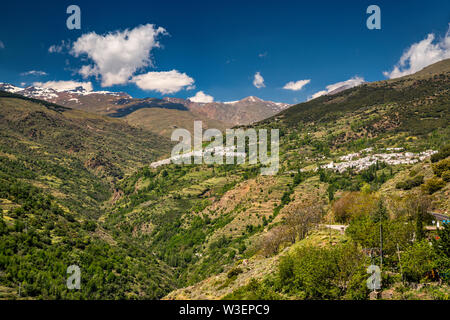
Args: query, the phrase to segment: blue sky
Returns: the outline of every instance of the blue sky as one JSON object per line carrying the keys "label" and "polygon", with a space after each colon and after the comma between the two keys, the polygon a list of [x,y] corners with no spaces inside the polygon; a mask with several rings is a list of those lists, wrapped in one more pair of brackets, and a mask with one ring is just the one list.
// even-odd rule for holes
{"label": "blue sky", "polygon": [[[125,91],[136,97],[152,97],[173,96],[183,98],[191,97],[201,91],[219,101],[235,100],[252,95],[268,100],[291,103],[304,101],[319,91],[327,91],[326,86],[354,78],[369,81],[386,79],[383,71],[391,72],[407,49],[422,41],[422,45],[405,58],[408,63],[398,71],[406,73],[433,61],[433,56],[448,57],[450,46],[445,42],[450,20],[450,0],[405,1],[352,0],[344,1],[251,1],[219,0],[173,1],[129,1],[36,1],[4,2],[0,14],[0,82],[29,85],[35,82],[68,81],[91,82],[94,90]],[[98,54],[100,49],[87,40],[82,44],[80,38],[92,32],[98,41],[111,31],[116,38],[126,36],[122,33],[126,28],[130,31],[144,25],[150,33],[160,27],[166,30],[147,42],[152,62],[131,58],[132,71],[122,73],[119,80],[114,73],[121,68],[118,64],[127,62],[117,54],[128,55],[126,48],[120,52]],[[366,26],[366,8],[373,3],[381,8],[381,30],[369,30]],[[72,3],[81,8],[81,30],[70,30],[66,28],[67,8]],[[283,89],[288,82],[311,80],[298,91]],[[164,82],[176,81],[180,87],[161,88],[153,85],[159,79]],[[264,87],[256,88],[253,82],[257,71],[264,79]],[[79,72],[84,65],[88,67],[85,79]],[[51,46],[59,48],[61,52],[48,52]],[[30,71],[41,71],[47,74],[24,74]],[[73,52],[73,45],[78,42],[78,55]],[[106,80],[106,72],[115,81]],[[98,68],[102,60],[105,66]],[[427,38],[432,33],[435,39]],[[153,46],[156,40],[160,47]],[[132,54],[143,54],[138,50]],[[145,48],[146,39],[141,42]]]}

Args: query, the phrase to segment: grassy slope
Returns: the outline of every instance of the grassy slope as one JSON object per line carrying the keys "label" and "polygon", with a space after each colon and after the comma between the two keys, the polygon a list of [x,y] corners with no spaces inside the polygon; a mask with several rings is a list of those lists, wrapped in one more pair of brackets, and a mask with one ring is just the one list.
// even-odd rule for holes
{"label": "grassy slope", "polygon": [[194,113],[187,111],[171,109],[155,108],[145,108],[136,111],[126,116],[125,120],[131,125],[137,126],[166,137],[170,137],[173,131],[177,128],[181,128],[189,130],[193,136],[193,125],[194,121],[198,120],[202,121],[203,129],[214,128],[224,130],[227,126],[226,124],[219,121],[209,119],[205,117],[195,115]]}
{"label": "grassy slope", "polygon": [[[449,100],[449,90],[450,62],[446,60],[429,67],[430,72],[422,71],[417,74],[397,79],[366,84],[329,96],[323,96],[313,100],[293,106],[275,116],[261,122],[260,125],[273,126],[282,128],[285,134],[292,132],[297,133],[311,129],[324,128],[343,120],[345,116],[352,115],[366,111],[371,113],[364,116],[365,123],[360,123],[358,129],[362,128],[367,135],[379,135],[387,132],[392,135],[402,132],[406,132],[413,135],[425,135],[436,129],[447,128],[450,116],[448,112]],[[331,138],[336,138],[336,132],[330,132],[334,135]]]}

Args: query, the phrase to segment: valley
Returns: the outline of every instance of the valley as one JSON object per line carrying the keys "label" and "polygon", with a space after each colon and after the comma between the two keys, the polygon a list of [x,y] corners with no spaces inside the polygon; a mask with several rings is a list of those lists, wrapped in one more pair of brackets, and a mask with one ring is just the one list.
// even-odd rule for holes
{"label": "valley", "polygon": [[[7,299],[370,299],[372,294],[366,285],[368,265],[381,263],[381,255],[369,253],[380,244],[379,228],[383,228],[383,287],[378,293],[382,299],[448,299],[450,292],[448,279],[430,277],[432,270],[445,274],[450,268],[450,226],[444,223],[439,231],[425,229],[435,221],[430,211],[449,216],[450,171],[449,160],[450,62],[449,58],[406,77],[363,84],[291,106],[283,105],[253,97],[230,103],[198,103],[174,99],[135,99],[124,93],[50,93],[44,98],[4,84],[0,96],[0,298]],[[280,129],[280,169],[276,175],[260,176],[260,164],[208,165],[150,164],[169,157],[173,144],[169,137],[175,128],[193,128],[193,120],[203,120],[206,128],[231,128]],[[81,290],[71,291],[65,287],[66,265],[78,264],[83,272]],[[347,226],[344,231],[327,228],[326,224]]]}

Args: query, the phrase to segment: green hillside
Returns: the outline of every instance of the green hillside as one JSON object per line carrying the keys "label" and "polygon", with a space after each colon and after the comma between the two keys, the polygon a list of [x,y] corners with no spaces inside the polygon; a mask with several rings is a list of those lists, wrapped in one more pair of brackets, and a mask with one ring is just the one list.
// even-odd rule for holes
{"label": "green hillside", "polygon": [[[279,123],[284,124],[288,127],[295,127],[302,124],[334,123],[338,118],[342,118],[345,113],[349,113],[372,107],[382,108],[391,105],[395,106],[383,114],[387,121],[393,122],[393,132],[404,131],[414,134],[426,134],[437,128],[444,128],[448,125],[449,117],[448,111],[449,95],[450,59],[434,64],[415,74],[396,79],[364,84],[333,95],[326,95],[291,107],[277,115],[260,123],[273,126]],[[376,125],[381,119],[376,118],[365,124],[366,130],[375,130]],[[373,110],[376,115],[381,110]]]}
{"label": "green hillside", "polygon": [[124,118],[129,124],[134,126],[139,127],[166,137],[170,138],[173,131],[177,128],[182,128],[186,129],[193,134],[194,121],[202,121],[202,125],[204,129],[213,128],[223,130],[228,127],[225,123],[197,115],[189,111],[172,109],[156,108],[143,108],[131,113]]}
{"label": "green hillside", "polygon": [[[380,246],[379,229],[383,228],[383,285],[381,296],[386,299],[449,299],[448,278],[435,278],[450,271],[449,226],[435,231],[429,211],[446,214],[450,209],[449,125],[449,74],[448,59],[408,77],[366,84],[293,106],[277,115],[251,126],[255,128],[280,128],[280,170],[275,176],[260,176],[260,165],[167,165],[150,169],[149,162],[170,152],[170,143],[166,139],[128,125],[123,121],[66,109],[58,109],[31,101],[7,97],[0,98],[0,118],[2,181],[1,197],[3,214],[1,227],[0,292],[7,298],[16,297],[19,282],[24,287],[23,298],[96,298],[237,299],[369,299],[366,268],[371,264],[381,265],[380,253],[367,251]],[[87,273],[82,280],[83,289],[79,292],[68,291],[60,282],[66,277],[65,266],[80,263]],[[33,272],[23,273],[18,268],[22,263]],[[335,225],[334,230],[323,225]]]}
{"label": "green hillside", "polygon": [[[339,279],[330,279],[322,283],[317,282],[331,276],[324,273],[318,278],[289,289],[292,277],[280,282],[283,270],[277,261],[285,261],[287,252],[295,252],[306,234],[294,232],[300,226],[289,228],[290,222],[310,229],[295,218],[295,214],[313,214],[323,223],[353,223],[355,228],[377,228],[377,220],[369,220],[381,210],[386,212],[385,225],[387,239],[399,232],[403,237],[395,236],[400,246],[400,254],[408,255],[409,250],[420,250],[412,245],[418,231],[415,226],[423,219],[423,226],[432,222],[426,211],[448,212],[449,183],[436,176],[428,159],[415,164],[386,164],[381,161],[359,172],[351,169],[341,173],[315,168],[333,161],[339,163],[341,156],[371,148],[369,154],[384,154],[390,148],[400,148],[404,151],[418,153],[429,149],[438,150],[449,141],[449,74],[446,70],[415,81],[416,76],[368,84],[294,106],[271,118],[252,126],[256,128],[280,128],[281,170],[275,177],[258,176],[259,168],[255,166],[167,166],[140,172],[132,179],[124,181],[124,195],[107,221],[111,226],[118,225],[125,230],[133,230],[133,237],[141,239],[179,274],[178,286],[187,286],[168,295],[168,299],[266,298],[349,299],[368,298],[365,269],[369,262],[361,249],[369,246],[377,246],[377,232],[361,239],[359,234],[333,235],[331,243],[326,230],[311,233],[313,249],[305,249],[298,258],[292,253],[292,263],[301,263],[302,256],[324,255],[316,261],[327,261],[326,269],[345,267],[334,256],[347,255],[356,250],[356,254],[351,257],[358,267],[346,270],[344,285],[337,285]],[[387,293],[398,286],[399,262],[396,258],[395,244],[386,240],[386,269],[398,275],[388,279]],[[436,287],[436,292],[422,293],[427,297],[448,296],[448,286]],[[419,275],[408,275],[408,281],[416,281],[424,275],[419,271]],[[321,292],[307,291],[317,285],[326,287]],[[441,272],[449,267],[447,259],[440,264]],[[314,251],[317,246],[325,246],[327,251]],[[355,283],[351,290],[346,287],[346,282]],[[429,231],[424,237],[433,237],[433,232]],[[412,289],[411,298],[419,293]],[[344,214],[338,209],[345,206]],[[227,188],[218,192],[223,184]],[[313,271],[305,269],[305,275]],[[331,249],[342,242],[336,250]],[[433,70],[442,68],[433,65]]]}

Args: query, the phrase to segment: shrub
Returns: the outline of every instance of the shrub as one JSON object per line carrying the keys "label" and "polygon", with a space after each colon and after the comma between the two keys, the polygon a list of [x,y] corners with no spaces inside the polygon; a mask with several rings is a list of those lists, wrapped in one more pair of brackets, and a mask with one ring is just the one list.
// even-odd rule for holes
{"label": "shrub", "polygon": [[320,222],[323,212],[319,205],[306,206],[304,205],[296,205],[290,207],[286,214],[285,224],[276,227],[266,234],[261,243],[261,248],[263,253],[266,257],[277,253],[282,245],[286,242],[294,243],[305,238],[309,231],[315,227]]}
{"label": "shrub", "polygon": [[422,184],[423,184],[424,179],[423,175],[418,175],[411,179],[406,179],[405,181],[401,181],[396,184],[396,188],[398,189],[409,190]]}
{"label": "shrub", "polygon": [[299,296],[309,299],[335,299],[344,298],[365,299],[367,296],[367,288],[365,284],[367,277],[365,269],[365,265],[366,261],[362,252],[358,250],[354,243],[350,243],[332,248],[325,248],[310,246],[300,247],[293,253],[282,258],[279,265],[278,276],[281,288],[285,291],[295,296]]}
{"label": "shrub", "polygon": [[95,231],[97,226],[95,222],[95,221],[88,220],[83,222],[82,226],[84,230],[93,232]]}
{"label": "shrub", "polygon": [[443,228],[438,229],[438,238],[434,240],[433,246],[436,253],[436,263],[438,271],[441,275],[441,279],[449,283],[450,281],[448,276],[450,273],[450,223],[445,223]]}
{"label": "shrub", "polygon": [[335,221],[341,223],[345,223],[367,212],[373,212],[376,208],[376,197],[372,194],[357,192],[345,192],[344,195],[333,203],[333,210]]}
{"label": "shrub", "polygon": [[[395,219],[384,219],[382,223],[383,233],[383,252],[390,257],[386,257],[386,262],[395,262],[397,258],[396,259],[397,244],[402,248],[408,246],[413,236],[415,229],[414,223],[406,217]],[[374,219],[375,218],[368,215],[363,215],[352,220],[346,230],[346,234],[355,242],[359,244],[364,248],[374,248],[379,247],[380,241],[380,223]]]}
{"label": "shrub", "polygon": [[370,184],[366,183],[365,182],[361,188],[361,192],[364,194],[369,194],[371,192],[371,188]]}
{"label": "shrub", "polygon": [[450,170],[450,158],[449,158],[442,160],[432,165],[433,171],[438,177],[441,177],[442,173],[446,171]]}
{"label": "shrub", "polygon": [[429,241],[424,240],[422,241],[417,241],[405,251],[401,254],[401,264],[404,276],[406,280],[418,282],[424,278],[426,273],[432,270],[435,266],[434,259],[435,261],[435,255],[433,249],[428,242]]}
{"label": "shrub", "polygon": [[450,156],[450,144],[448,144],[441,148],[441,150],[437,153],[432,155],[431,158],[431,162],[435,163]]}
{"label": "shrub", "polygon": [[227,277],[230,279],[236,277],[244,271],[241,268],[237,267],[232,269],[227,273]]}
{"label": "shrub", "polygon": [[441,177],[444,181],[449,182],[450,180],[450,170],[447,170],[443,172],[441,176]]}
{"label": "shrub", "polygon": [[262,253],[267,257],[271,256],[277,253],[280,247],[286,240],[286,230],[284,226],[279,226],[274,228],[267,233],[264,237],[261,243],[261,245]]}
{"label": "shrub", "polygon": [[259,282],[256,279],[252,278],[248,284],[244,286],[239,288],[230,294],[229,294],[222,299],[227,300],[278,300],[285,299],[284,297],[274,291],[272,283],[268,280],[263,281]]}
{"label": "shrub", "polygon": [[423,191],[429,194],[433,194],[435,192],[439,190],[445,186],[445,182],[442,179],[434,177],[430,179],[426,181],[426,183],[422,185]]}

